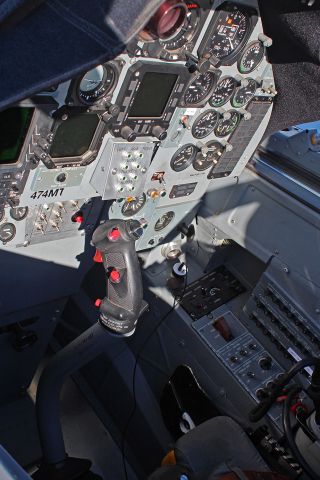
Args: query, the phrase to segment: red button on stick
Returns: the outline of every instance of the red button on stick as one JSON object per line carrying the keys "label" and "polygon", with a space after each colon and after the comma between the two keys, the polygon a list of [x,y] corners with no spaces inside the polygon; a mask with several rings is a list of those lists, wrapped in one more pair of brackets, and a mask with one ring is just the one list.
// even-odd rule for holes
{"label": "red button on stick", "polygon": [[119,283],[121,278],[121,277],[120,273],[116,270],[112,270],[110,273],[109,277],[111,281],[111,282],[115,283]]}
{"label": "red button on stick", "polygon": [[114,241],[118,240],[121,236],[120,231],[116,228],[112,229],[108,234],[108,236],[109,240]]}
{"label": "red button on stick", "polygon": [[101,252],[98,250],[96,250],[96,252],[93,258],[94,262],[99,263],[103,263],[103,260]]}

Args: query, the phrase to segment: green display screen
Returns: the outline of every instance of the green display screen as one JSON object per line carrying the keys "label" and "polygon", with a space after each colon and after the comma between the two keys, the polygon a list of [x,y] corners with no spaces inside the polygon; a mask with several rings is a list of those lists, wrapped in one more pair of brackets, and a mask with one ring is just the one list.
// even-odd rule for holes
{"label": "green display screen", "polygon": [[77,157],[81,156],[87,152],[90,146],[98,125],[99,123],[99,115],[80,113],[72,116],[60,124],[55,132],[54,138],[50,150],[50,157],[55,158]]}
{"label": "green display screen", "polygon": [[11,164],[17,163],[32,119],[34,108],[24,107],[13,107],[1,112],[0,113],[0,165]]}

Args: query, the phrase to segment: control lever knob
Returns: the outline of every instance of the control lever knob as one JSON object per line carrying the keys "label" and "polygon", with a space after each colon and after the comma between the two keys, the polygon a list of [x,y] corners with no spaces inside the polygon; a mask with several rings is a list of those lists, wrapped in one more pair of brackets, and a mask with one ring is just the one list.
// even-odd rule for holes
{"label": "control lever knob", "polygon": [[267,356],[260,358],[259,362],[259,366],[264,370],[270,370],[270,369],[272,365],[272,358],[268,356]]}
{"label": "control lever knob", "polygon": [[124,126],[121,130],[121,134],[122,138],[123,138],[129,142],[134,142],[137,136],[137,135],[133,130],[132,128],[128,126]]}
{"label": "control lever knob", "polygon": [[152,128],[152,135],[159,139],[161,141],[165,140],[167,136],[167,133],[165,129],[159,125],[157,125]]}

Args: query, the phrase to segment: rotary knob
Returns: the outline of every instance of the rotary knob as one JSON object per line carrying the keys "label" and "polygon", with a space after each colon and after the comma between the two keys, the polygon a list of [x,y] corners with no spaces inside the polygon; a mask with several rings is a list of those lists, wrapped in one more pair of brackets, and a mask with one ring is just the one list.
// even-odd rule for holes
{"label": "rotary knob", "polygon": [[272,365],[272,358],[270,356],[266,356],[259,359],[259,366],[264,370],[270,370]]}
{"label": "rotary knob", "polygon": [[157,125],[152,128],[152,135],[159,139],[161,141],[165,140],[167,136],[167,134],[166,130],[159,125]]}
{"label": "rotary knob", "polygon": [[137,136],[137,135],[133,130],[133,129],[128,126],[124,126],[121,130],[121,134],[122,138],[123,138],[129,142],[134,142]]}

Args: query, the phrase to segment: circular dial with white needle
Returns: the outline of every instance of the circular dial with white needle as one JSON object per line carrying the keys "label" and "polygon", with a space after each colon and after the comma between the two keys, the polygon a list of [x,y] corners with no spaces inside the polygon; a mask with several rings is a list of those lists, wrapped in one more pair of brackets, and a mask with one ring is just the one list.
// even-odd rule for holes
{"label": "circular dial with white needle", "polygon": [[232,106],[236,108],[241,108],[245,106],[254,96],[258,86],[257,82],[255,79],[247,77],[242,81],[242,85],[237,88],[231,101]]}
{"label": "circular dial with white needle", "polygon": [[91,70],[85,73],[81,78],[78,85],[78,96],[82,102],[88,104],[92,104],[110,92],[110,91],[114,85],[116,78],[116,74],[114,68],[109,64],[104,65],[99,65]]}
{"label": "circular dial with white needle", "polygon": [[219,61],[227,64],[232,63],[232,59],[240,52],[247,39],[250,32],[251,26],[250,16],[246,8],[229,2],[224,2],[216,12],[216,17],[213,28],[205,45],[203,54],[209,55],[214,57]]}
{"label": "circular dial with white needle", "polygon": [[219,114],[216,110],[208,110],[199,115],[194,122],[192,128],[192,133],[193,137],[197,139],[201,139],[207,137],[214,129],[216,125],[219,118]]}
{"label": "circular dial with white needle", "polygon": [[170,162],[170,166],[172,170],[176,172],[180,172],[184,170],[190,166],[195,158],[198,151],[198,148],[194,145],[190,143],[182,146],[175,152]]}
{"label": "circular dial with white needle", "polygon": [[219,120],[214,132],[217,138],[218,137],[224,137],[229,135],[235,130],[239,123],[242,117],[240,113],[238,111],[234,110],[230,110],[226,112],[225,112],[220,120]]}
{"label": "circular dial with white needle", "polygon": [[262,42],[258,40],[248,44],[244,50],[238,62],[238,69],[240,73],[245,74],[250,73],[258,67],[262,61],[265,55],[265,48]]}
{"label": "circular dial with white needle", "polygon": [[188,86],[184,94],[184,101],[185,105],[193,106],[205,102],[210,96],[215,86],[216,82],[216,77],[215,73],[211,71],[207,71],[207,72],[199,74]]}
{"label": "circular dial with white needle", "polygon": [[220,79],[212,96],[209,101],[210,106],[218,108],[222,106],[228,102],[233,95],[237,86],[237,82],[236,79],[230,76],[227,76]]}

